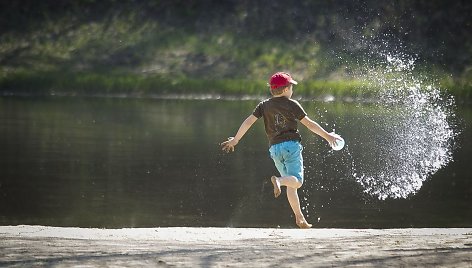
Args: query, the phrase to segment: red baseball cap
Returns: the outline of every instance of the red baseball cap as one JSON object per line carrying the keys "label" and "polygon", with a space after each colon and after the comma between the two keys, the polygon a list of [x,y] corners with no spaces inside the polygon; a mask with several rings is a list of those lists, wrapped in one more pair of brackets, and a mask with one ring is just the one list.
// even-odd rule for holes
{"label": "red baseball cap", "polygon": [[298,82],[292,79],[292,78],[289,73],[283,72],[277,72],[270,77],[269,84],[271,89],[275,89],[280,87],[289,85],[290,84],[298,84]]}

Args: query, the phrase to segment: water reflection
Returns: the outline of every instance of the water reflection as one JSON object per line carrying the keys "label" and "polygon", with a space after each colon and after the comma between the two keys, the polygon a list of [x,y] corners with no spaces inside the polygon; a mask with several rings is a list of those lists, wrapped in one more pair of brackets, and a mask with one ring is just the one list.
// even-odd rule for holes
{"label": "water reflection", "polygon": [[[236,130],[240,123],[256,105],[257,101],[101,99],[59,98],[35,99],[2,98],[0,102],[0,139],[2,151],[0,165],[0,224],[36,224],[60,226],[105,227],[204,226],[273,226],[293,227],[293,220],[286,200],[273,198],[269,177],[276,172],[267,153],[267,144],[261,120],[250,130],[233,154],[226,155],[219,150],[218,143]],[[470,226],[472,219],[470,203],[472,196],[472,185],[467,174],[467,162],[472,146],[468,140],[460,140],[461,147],[453,154],[454,161],[427,180],[419,193],[406,199],[381,201],[364,193],[363,189],[352,177],[352,158],[361,155],[373,162],[377,157],[351,144],[367,144],[371,141],[362,133],[374,123],[365,116],[366,110],[376,108],[357,104],[325,103],[303,103],[309,114],[329,130],[334,128],[345,137],[348,143],[346,150],[334,152],[317,137],[302,129],[305,148],[306,182],[301,193],[302,206],[316,227],[351,227]],[[470,136],[471,109],[465,108],[460,111],[465,123],[464,136]]]}

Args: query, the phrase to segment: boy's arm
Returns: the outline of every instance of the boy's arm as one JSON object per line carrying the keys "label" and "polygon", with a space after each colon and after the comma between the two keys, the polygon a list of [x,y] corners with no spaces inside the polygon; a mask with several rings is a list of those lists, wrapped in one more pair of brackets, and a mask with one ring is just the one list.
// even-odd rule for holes
{"label": "boy's arm", "polygon": [[241,125],[235,136],[233,137],[228,138],[228,140],[220,144],[222,146],[222,150],[226,152],[234,151],[234,147],[237,145],[239,141],[256,121],[257,121],[257,117],[251,114],[245,120]]}
{"label": "boy's arm", "polygon": [[306,126],[309,130],[325,139],[329,144],[331,146],[335,145],[336,140],[336,136],[333,135],[324,130],[319,124],[312,120],[307,116],[304,117],[304,118],[300,120],[301,123]]}

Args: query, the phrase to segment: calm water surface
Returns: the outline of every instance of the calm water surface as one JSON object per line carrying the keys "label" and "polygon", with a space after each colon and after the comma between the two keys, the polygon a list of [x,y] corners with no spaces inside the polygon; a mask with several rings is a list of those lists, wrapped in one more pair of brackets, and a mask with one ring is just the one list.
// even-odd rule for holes
{"label": "calm water surface", "polygon": [[[250,130],[232,154],[221,153],[218,144],[236,131],[242,121],[259,101],[187,100],[101,99],[93,98],[0,98],[0,225],[33,224],[61,226],[98,227],[215,226],[254,227],[294,227],[291,211],[285,197],[274,199],[268,178],[277,173],[267,153],[267,142],[261,120]],[[406,198],[380,200],[376,197],[366,194],[353,175],[353,167],[382,170],[379,154],[369,148],[373,138],[367,134],[384,118],[376,116],[376,108],[365,104],[302,102],[309,115],[328,130],[336,129],[347,140],[347,148],[338,152],[331,151],[320,138],[302,129],[306,174],[306,181],[300,193],[303,208],[309,219],[317,227],[373,228],[404,227],[472,227],[472,181],[470,173],[471,142],[472,108],[460,106],[457,111],[461,133],[457,138],[452,154],[453,160],[427,179],[417,193]]]}

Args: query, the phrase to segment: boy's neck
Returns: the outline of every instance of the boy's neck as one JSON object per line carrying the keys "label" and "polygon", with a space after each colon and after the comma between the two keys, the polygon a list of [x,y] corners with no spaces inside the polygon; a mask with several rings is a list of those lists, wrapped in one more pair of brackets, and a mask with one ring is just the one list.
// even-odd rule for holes
{"label": "boy's neck", "polygon": [[289,97],[288,95],[283,93],[284,94],[274,95],[271,97],[276,98],[284,97],[288,99],[290,99],[290,95]]}

